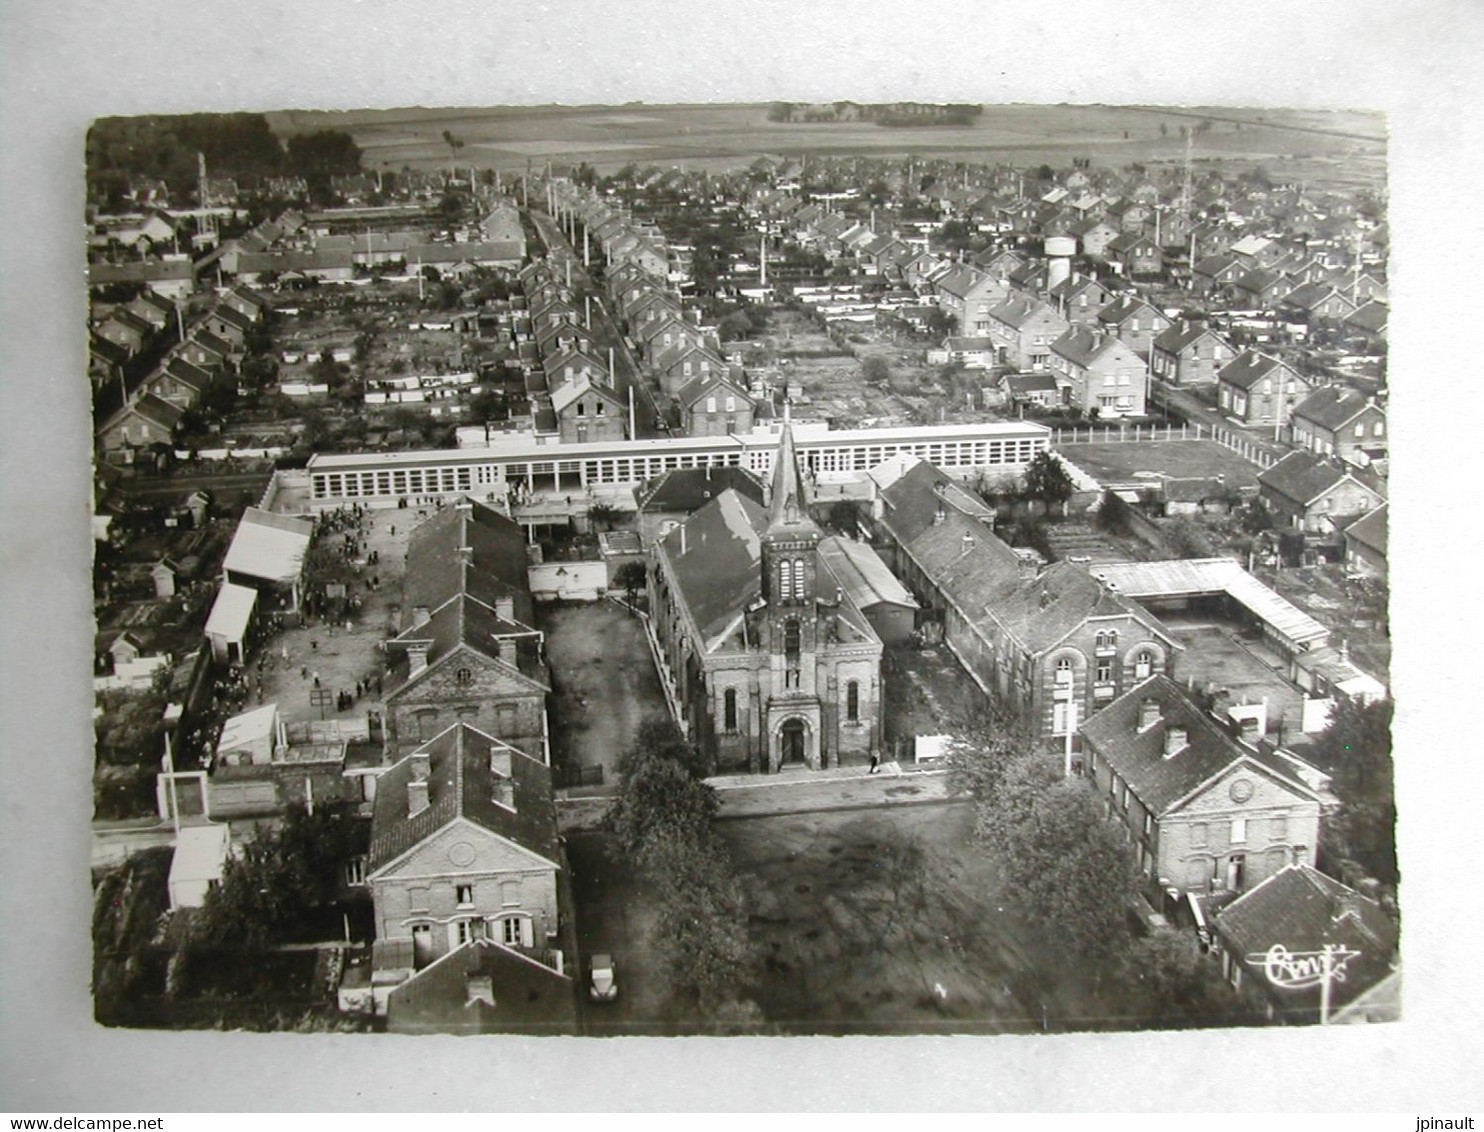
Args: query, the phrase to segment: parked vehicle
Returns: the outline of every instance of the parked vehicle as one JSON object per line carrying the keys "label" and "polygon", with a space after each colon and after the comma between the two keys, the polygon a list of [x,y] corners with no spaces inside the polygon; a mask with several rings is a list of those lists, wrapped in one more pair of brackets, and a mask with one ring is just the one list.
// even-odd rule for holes
{"label": "parked vehicle", "polygon": [[616,999],[618,995],[615,970],[611,956],[607,954],[594,954],[591,961],[589,996],[595,1002],[610,1002]]}

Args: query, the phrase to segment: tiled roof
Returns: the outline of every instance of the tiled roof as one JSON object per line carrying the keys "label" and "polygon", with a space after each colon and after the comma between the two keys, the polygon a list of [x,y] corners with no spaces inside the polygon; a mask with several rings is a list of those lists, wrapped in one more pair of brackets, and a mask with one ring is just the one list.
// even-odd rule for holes
{"label": "tiled roof", "polygon": [[1376,551],[1384,558],[1388,547],[1388,508],[1386,504],[1381,504],[1344,528],[1345,539],[1352,539]]}
{"label": "tiled roof", "polygon": [[[492,508],[469,500],[439,510],[411,530],[403,586],[403,607],[410,611],[421,607],[433,612],[463,593],[492,610],[498,598],[511,598],[514,620],[526,629],[534,624],[534,605],[529,591],[528,560],[524,535],[519,525]],[[459,550],[469,548],[468,561]]]}
{"label": "tiled roof", "polygon": [[1338,485],[1349,474],[1346,468],[1335,462],[1317,457],[1307,452],[1297,451],[1290,453],[1258,475],[1258,482],[1261,487],[1269,489],[1302,506],[1307,506]]}
{"label": "tiled roof", "polygon": [[[387,1003],[387,1030],[393,1033],[476,1034],[525,1033],[536,1035],[575,1034],[577,1025],[573,980],[491,939],[471,941],[421,970],[392,990]],[[471,996],[470,985],[489,987],[489,997]],[[386,966],[404,962],[400,959],[381,963]],[[410,951],[404,959],[409,967],[412,961]]]}
{"label": "tiled roof", "polygon": [[1205,323],[1174,323],[1153,340],[1153,347],[1172,354],[1178,354],[1207,335],[1213,335],[1220,342],[1225,343],[1223,339]]}
{"label": "tiled roof", "polygon": [[[1156,675],[1126,692],[1089,717],[1080,729],[1085,740],[1119,775],[1146,808],[1159,817],[1173,811],[1195,791],[1232,767],[1245,765],[1309,800],[1316,796],[1305,784],[1278,769],[1280,764],[1260,757],[1257,752],[1240,744],[1184,695],[1180,687],[1164,675]],[[1169,758],[1164,755],[1167,730],[1172,726],[1186,729],[1186,745]],[[1140,732],[1141,705],[1147,700],[1159,704],[1160,719]]]}
{"label": "tiled roof", "polygon": [[1142,360],[1125,344],[1111,333],[1100,333],[1088,326],[1076,325],[1067,330],[1051,346],[1052,352],[1083,368],[1089,368],[1101,361],[1112,365],[1143,366]]}
{"label": "tiled roof", "polygon": [[[558,866],[561,858],[550,772],[541,762],[463,722],[453,725],[389,768],[379,779],[373,810],[368,869],[373,872],[392,862],[455,819],[462,818]],[[414,766],[425,759],[428,776],[428,807],[409,816],[408,783],[413,780]]]}
{"label": "tiled roof", "polygon": [[845,538],[831,536],[821,540],[819,554],[842,588],[857,607],[863,610],[884,602],[916,609],[916,601],[869,545]]}

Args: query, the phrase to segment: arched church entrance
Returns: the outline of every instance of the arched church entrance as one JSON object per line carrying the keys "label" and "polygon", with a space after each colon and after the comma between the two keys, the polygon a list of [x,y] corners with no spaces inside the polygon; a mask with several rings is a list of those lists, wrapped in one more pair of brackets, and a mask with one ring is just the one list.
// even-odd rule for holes
{"label": "arched church entrance", "polygon": [[796,718],[786,721],[782,726],[780,732],[780,766],[807,765],[807,752],[808,732],[806,722]]}

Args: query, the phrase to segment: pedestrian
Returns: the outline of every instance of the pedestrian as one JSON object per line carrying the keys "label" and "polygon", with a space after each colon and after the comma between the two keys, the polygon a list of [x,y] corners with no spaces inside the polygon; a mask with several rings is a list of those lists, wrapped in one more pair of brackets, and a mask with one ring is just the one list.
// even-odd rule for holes
{"label": "pedestrian", "polygon": [[313,676],[313,684],[316,689],[320,688],[321,686],[320,678],[317,672]]}
{"label": "pedestrian", "polygon": [[309,674],[308,670],[307,666],[301,666],[301,678],[307,679]]}
{"label": "pedestrian", "polygon": [[317,646],[318,644],[317,639],[311,639],[311,646],[312,650],[317,651]]}
{"label": "pedestrian", "polygon": [[870,756],[870,766],[869,773],[874,774],[878,773],[880,759],[878,753],[872,752]]}

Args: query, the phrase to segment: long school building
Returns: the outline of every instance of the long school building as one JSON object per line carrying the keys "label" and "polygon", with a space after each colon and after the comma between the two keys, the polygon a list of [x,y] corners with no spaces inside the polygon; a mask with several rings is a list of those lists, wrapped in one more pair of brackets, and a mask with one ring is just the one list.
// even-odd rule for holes
{"label": "long school building", "polygon": [[[779,441],[777,433],[755,432],[747,435],[550,445],[519,441],[492,448],[375,453],[315,455],[308,465],[314,507],[336,506],[349,501],[373,502],[430,496],[500,494],[517,483],[532,492],[571,491],[606,485],[634,485],[670,470],[711,466],[741,466],[764,478],[771,471]],[[1050,429],[1026,422],[987,422],[972,424],[830,431],[795,437],[799,461],[814,475],[866,471],[903,452],[917,456],[952,474],[1021,472],[1036,454],[1050,447]]]}

